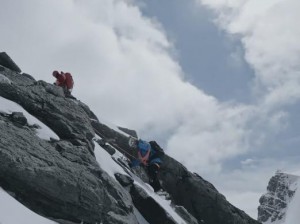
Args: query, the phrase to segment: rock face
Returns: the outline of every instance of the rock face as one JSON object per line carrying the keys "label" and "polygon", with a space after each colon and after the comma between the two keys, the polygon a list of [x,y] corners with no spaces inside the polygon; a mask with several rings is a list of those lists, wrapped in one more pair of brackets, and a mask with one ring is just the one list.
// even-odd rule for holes
{"label": "rock face", "polygon": [[[235,207],[228,202],[223,195],[218,192],[212,184],[206,181],[198,175],[190,172],[181,164],[172,158],[166,155],[160,173],[159,178],[164,188],[171,196],[175,204],[183,206],[191,215],[197,219],[198,223],[215,224],[259,224],[259,222],[251,218],[244,212]],[[94,121],[93,120],[92,124],[97,134],[103,138],[110,139],[112,143],[117,149],[119,148],[126,152],[129,156],[133,155],[131,150],[128,145],[129,138],[110,128],[104,124]],[[142,180],[145,177],[140,176]]]}
{"label": "rock face", "polygon": [[176,204],[184,206],[198,221],[199,223],[214,224],[257,224],[259,223],[248,216],[247,214],[230,204],[222,194],[220,194],[212,184],[206,181],[198,175],[190,172],[181,164],[167,155],[162,166],[161,179],[164,187],[170,194],[173,198]]}
{"label": "rock face", "polygon": [[76,223],[101,223],[137,223],[133,210],[132,200],[128,192],[124,189],[101,169],[92,154],[94,133],[89,116],[82,107],[82,103],[63,97],[62,93],[59,88],[43,82],[37,82],[32,78],[14,72],[5,68],[1,67],[1,74],[7,77],[11,82],[0,82],[0,96],[16,102],[29,112],[51,128],[62,139],[50,142],[39,138],[36,134],[35,128],[27,124],[26,118],[19,113],[7,114],[1,111],[0,118],[0,186],[7,191],[13,193],[16,199],[37,213],[55,220],[64,220]]}
{"label": "rock face", "polygon": [[21,70],[16,64],[6,53],[7,52],[0,52],[0,65],[1,65],[12,70],[17,72],[21,72]]}
{"label": "rock face", "polygon": [[296,184],[300,177],[298,176],[283,173],[278,171],[270,180],[267,187],[267,193],[262,196],[259,201],[260,205],[258,209],[258,220],[262,222],[270,222],[283,223],[285,218],[287,207],[294,195],[297,188]]}
{"label": "rock face", "polygon": [[133,185],[130,190],[130,194],[132,195],[133,201],[135,205],[137,208],[145,218],[147,220],[151,223],[157,223],[172,224],[176,224],[176,221],[171,218],[161,206],[140,187],[136,185]]}
{"label": "rock face", "polygon": [[[136,209],[150,224],[167,223],[178,223],[163,206],[135,182],[137,180],[128,175],[115,173],[115,178],[108,175],[99,165],[94,156],[94,142],[96,134],[105,140],[96,142],[112,155],[118,151],[130,158],[136,156],[128,145],[129,134],[138,137],[136,132],[122,127],[119,132],[100,122],[93,112],[84,104],[76,99],[66,98],[61,88],[42,81],[37,81],[29,75],[19,73],[12,66],[0,66],[0,96],[21,105],[25,110],[49,127],[58,135],[60,139],[43,140],[37,136],[37,125],[29,125],[26,117],[17,110],[10,113],[0,110],[0,187],[9,192],[20,202],[35,212],[61,224],[71,223],[95,224],[93,223],[132,224],[139,223],[136,213]],[[172,158],[166,155],[159,177],[163,187],[169,193],[174,210],[189,224],[203,223],[210,224],[260,224],[232,205],[209,183],[196,174],[190,172],[181,164]],[[145,183],[149,179],[144,169],[134,171]]]}

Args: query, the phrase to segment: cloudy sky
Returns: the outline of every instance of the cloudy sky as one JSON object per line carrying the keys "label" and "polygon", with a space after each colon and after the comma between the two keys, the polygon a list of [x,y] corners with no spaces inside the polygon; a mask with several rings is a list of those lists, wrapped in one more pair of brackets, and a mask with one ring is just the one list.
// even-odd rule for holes
{"label": "cloudy sky", "polygon": [[298,26],[300,2],[296,0],[152,0],[44,0],[10,1],[0,0],[2,10],[0,14],[0,49],[7,52],[23,70],[37,78],[53,83],[52,70],[71,71],[75,80],[74,96],[89,105],[101,120],[137,130],[141,137],[148,140],[155,139],[161,143],[169,154],[211,182],[235,205],[256,218],[259,197],[264,193],[269,179],[278,169],[288,172],[300,171],[298,147],[300,143],[299,113],[300,83],[300,26]]}

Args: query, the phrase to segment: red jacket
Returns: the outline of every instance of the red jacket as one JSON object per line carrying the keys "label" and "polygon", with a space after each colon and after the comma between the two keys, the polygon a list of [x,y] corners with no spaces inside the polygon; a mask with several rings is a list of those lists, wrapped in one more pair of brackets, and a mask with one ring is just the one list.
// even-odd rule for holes
{"label": "red jacket", "polygon": [[64,73],[63,72],[59,73],[56,77],[57,79],[56,81],[56,85],[63,87],[65,87],[69,90],[73,89],[74,83],[72,76],[70,73]]}

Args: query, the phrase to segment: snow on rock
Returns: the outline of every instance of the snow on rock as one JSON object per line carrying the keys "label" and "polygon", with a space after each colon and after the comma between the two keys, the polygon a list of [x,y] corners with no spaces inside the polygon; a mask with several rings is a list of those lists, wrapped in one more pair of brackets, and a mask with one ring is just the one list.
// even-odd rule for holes
{"label": "snow on rock", "polygon": [[0,83],[4,83],[11,84],[11,80],[2,74],[0,72]]}
{"label": "snow on rock", "polygon": [[[95,151],[94,151],[96,159],[101,168],[114,178],[116,173],[120,173],[124,175],[128,175],[112,158],[112,157],[108,152],[98,145],[96,141],[97,139],[101,139],[100,137],[96,135],[95,142]],[[186,222],[176,213],[174,209],[171,205],[171,201],[167,200],[163,197],[156,194],[153,189],[150,185],[144,182],[138,177],[133,174],[131,177],[134,181],[134,183],[145,190],[149,196],[153,198],[157,203],[161,205],[168,214],[179,224],[185,224]],[[116,158],[119,158],[124,157],[121,152],[116,151],[116,153],[112,156]]]}
{"label": "snow on rock", "polygon": [[[296,191],[295,195],[291,202],[288,206],[286,217],[284,224],[295,224],[300,222],[300,215],[299,211],[300,207],[300,190],[299,190],[297,191]],[[295,184],[296,186],[294,187],[300,186],[300,178],[299,181]]]}
{"label": "snow on rock", "polygon": [[166,212],[179,224],[186,224],[186,222],[176,213],[174,209],[171,205],[171,201],[170,200],[166,200],[164,196],[160,196],[154,192],[154,191],[150,185],[146,184],[140,180],[134,178],[136,184],[138,185],[146,191],[148,195],[154,199],[157,203],[161,205]]}
{"label": "snow on rock", "polygon": [[[113,160],[111,157],[111,155],[101,147],[99,146],[97,142],[95,142],[95,149],[94,151],[96,159],[100,167],[105,171],[112,177],[115,178],[115,173],[120,173],[122,174],[127,175],[125,171],[115,162]],[[97,136],[97,138],[101,139],[101,138]]]}
{"label": "snow on rock", "polygon": [[297,224],[295,223],[286,223],[285,221],[287,212],[289,208],[290,203],[294,196],[297,189],[297,185],[299,178],[299,176],[288,174],[283,173],[279,171],[270,179],[267,189],[267,193],[263,195],[260,199],[260,205],[258,209],[258,221],[260,221],[264,224]]}
{"label": "snow on rock", "polygon": [[[50,138],[56,139],[59,140],[59,137],[47,126],[36,118],[30,114],[18,104],[14,102],[9,100],[2,97],[0,97],[0,112],[4,112],[5,113],[10,114],[13,112],[22,112],[27,119],[29,125],[33,125],[36,124],[41,128],[37,129],[36,129],[38,137],[45,140],[50,140]],[[1,76],[0,78],[1,80]]]}
{"label": "snow on rock", "polygon": [[121,130],[120,127],[119,127],[116,125],[112,123],[111,122],[104,119],[103,119],[100,121],[111,129],[127,137],[131,137],[132,136],[127,133]]}
{"label": "snow on rock", "polygon": [[51,221],[35,213],[26,207],[16,200],[1,188],[0,189],[0,223],[3,224],[55,224],[56,222]]}

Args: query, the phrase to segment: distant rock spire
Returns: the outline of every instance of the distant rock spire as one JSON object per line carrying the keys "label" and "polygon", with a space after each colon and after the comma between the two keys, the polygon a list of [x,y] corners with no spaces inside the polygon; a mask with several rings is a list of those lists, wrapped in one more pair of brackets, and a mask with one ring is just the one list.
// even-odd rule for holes
{"label": "distant rock spire", "polygon": [[266,222],[271,223],[276,222],[276,224],[284,223],[285,218],[288,205],[292,199],[297,189],[297,182],[300,177],[294,175],[283,173],[282,170],[277,170],[274,176],[270,180],[267,187],[267,193],[261,196],[260,201],[259,199],[260,205],[258,208],[258,221],[264,223]]}

